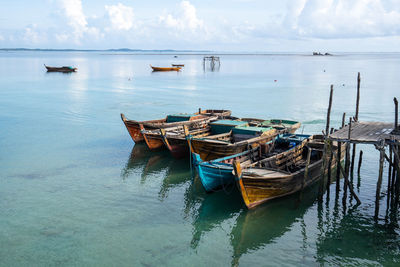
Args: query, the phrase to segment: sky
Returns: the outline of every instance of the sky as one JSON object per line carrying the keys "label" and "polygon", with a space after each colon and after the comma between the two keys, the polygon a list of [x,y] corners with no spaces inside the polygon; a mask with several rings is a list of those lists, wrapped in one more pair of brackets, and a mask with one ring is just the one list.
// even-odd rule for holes
{"label": "sky", "polygon": [[211,0],[121,0],[117,1],[99,0],[1,0],[0,11],[0,48],[30,48],[109,49],[114,48],[151,49],[204,50],[244,52],[248,51],[261,52],[297,52],[304,51],[339,52],[400,52],[400,0]]}

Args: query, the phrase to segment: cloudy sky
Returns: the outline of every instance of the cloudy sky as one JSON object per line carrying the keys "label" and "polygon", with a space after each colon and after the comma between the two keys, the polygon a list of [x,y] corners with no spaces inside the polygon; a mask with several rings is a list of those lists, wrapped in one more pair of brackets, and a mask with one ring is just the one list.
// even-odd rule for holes
{"label": "cloudy sky", "polygon": [[181,49],[233,51],[294,51],[400,51],[400,0],[220,0],[121,0],[117,1],[103,0],[2,0],[0,10],[0,47],[5,48],[25,47],[30,48],[64,48],[87,49],[127,48],[138,49]]}

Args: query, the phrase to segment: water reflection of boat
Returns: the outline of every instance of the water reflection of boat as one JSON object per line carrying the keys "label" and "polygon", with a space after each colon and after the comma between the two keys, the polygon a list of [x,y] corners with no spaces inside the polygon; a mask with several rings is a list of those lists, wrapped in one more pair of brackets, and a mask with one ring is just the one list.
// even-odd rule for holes
{"label": "water reflection of boat", "polygon": [[141,143],[135,145],[132,150],[127,163],[121,172],[121,176],[124,180],[133,173],[141,174],[142,179],[141,180],[143,183],[145,180],[147,175],[154,173],[160,172],[166,168],[172,160],[169,156],[168,151],[161,151],[157,153],[153,153],[149,150],[145,144]]}
{"label": "water reflection of boat", "polygon": [[190,181],[191,177],[191,173],[189,164],[189,160],[171,160],[167,168],[167,170],[160,189],[159,196],[161,199],[165,199],[168,195],[169,190],[176,187],[180,186],[188,181]]}
{"label": "water reflection of boat", "polygon": [[193,217],[193,234],[191,242],[191,247],[196,248],[200,241],[202,236],[216,227],[222,224],[221,223],[227,219],[235,217],[240,211],[244,206],[242,202],[241,198],[236,186],[232,185],[226,188],[225,187],[226,192],[220,192],[216,194],[204,194],[204,190],[200,193],[204,196],[201,197],[202,201],[199,201],[200,205],[195,210]]}
{"label": "water reflection of boat", "polygon": [[145,183],[148,176],[156,174],[162,175],[163,178],[159,194],[160,199],[165,199],[168,195],[170,189],[181,185],[191,179],[190,165],[188,160],[174,160],[167,151],[162,151],[155,153],[150,151],[145,144],[136,144],[133,148],[127,163],[121,172],[121,178],[126,179],[131,175],[136,174],[141,177],[141,183]]}
{"label": "water reflection of boat", "polygon": [[242,255],[261,248],[266,245],[271,243],[276,239],[280,237],[285,233],[290,230],[293,224],[304,216],[305,212],[311,207],[318,193],[318,186],[313,186],[303,192],[301,201],[299,201],[299,193],[280,199],[272,201],[266,205],[261,206],[257,209],[251,210],[243,209],[237,219],[236,223],[231,232],[231,244],[233,248],[232,266],[237,266]]}

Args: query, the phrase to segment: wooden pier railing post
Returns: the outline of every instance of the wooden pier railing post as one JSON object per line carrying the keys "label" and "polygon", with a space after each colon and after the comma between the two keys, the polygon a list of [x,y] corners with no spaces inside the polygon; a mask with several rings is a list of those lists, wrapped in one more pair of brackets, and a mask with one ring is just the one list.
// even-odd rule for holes
{"label": "wooden pier railing post", "polygon": [[357,173],[359,177],[360,175],[360,171],[362,163],[362,160],[363,152],[361,149],[360,151],[358,165]]}
{"label": "wooden pier railing post", "polygon": [[384,140],[382,140],[379,146],[380,155],[379,166],[379,174],[377,184],[376,192],[375,211],[375,219],[377,219],[379,214],[379,203],[381,188],[383,172],[383,167],[385,156],[385,151]]}
{"label": "wooden pier railing post", "polygon": [[395,120],[394,129],[397,133],[398,129],[398,102],[396,97],[392,100],[394,100],[395,108]]}
{"label": "wooden pier railing post", "polygon": [[391,195],[391,184],[392,170],[394,167],[392,163],[393,161],[392,154],[393,154],[392,150],[392,146],[390,143],[389,148],[389,161],[388,176],[388,180],[387,197],[387,207],[389,207]]}
{"label": "wooden pier railing post", "polygon": [[337,161],[336,178],[336,195],[338,195],[340,190],[340,176],[341,158],[342,153],[341,149],[342,147],[342,143],[340,142],[338,142],[338,147],[337,151],[338,155]]}
{"label": "wooden pier railing post", "polygon": [[[356,108],[355,117],[354,117],[356,122],[358,122],[359,107],[360,95],[360,72],[358,72],[357,83],[357,91]],[[353,175],[355,159],[356,149],[356,144],[353,144],[352,158],[351,161],[351,180],[353,180]]]}
{"label": "wooden pier railing post", "polygon": [[320,180],[319,191],[319,197],[318,195],[319,200],[322,200],[322,198],[325,182],[325,170],[327,166],[327,143],[329,134],[330,120],[330,116],[332,104],[333,92],[333,85],[331,85],[330,90],[329,104],[328,107],[327,114],[326,129],[324,135],[324,147],[323,158],[322,171],[321,169],[322,175],[322,179]]}
{"label": "wooden pier railing post", "polygon": [[[346,143],[346,147],[345,164],[345,176],[347,182],[348,180],[349,175],[350,159],[350,148],[351,142],[350,144],[351,136],[351,132],[352,120],[350,117],[349,122],[348,139],[348,143]],[[348,183],[346,182],[344,183],[343,192],[344,190],[343,197],[343,202],[345,202],[347,197],[347,195]]]}
{"label": "wooden pier railing post", "polygon": [[345,125],[345,119],[346,113],[343,113],[342,118],[342,122],[341,127],[342,129]]}
{"label": "wooden pier railing post", "polygon": [[400,186],[400,181],[399,158],[400,160],[399,153],[399,147],[398,145],[394,145],[393,147],[393,151],[395,155],[394,165],[396,166],[396,176],[395,183],[393,180],[392,183],[394,182],[394,186],[395,188],[394,192],[395,202],[395,207],[396,209],[399,202]]}
{"label": "wooden pier railing post", "polygon": [[[360,199],[359,199],[354,190],[352,184],[351,185],[348,179],[348,176],[346,176],[345,171],[341,165],[340,166],[340,170],[341,172],[344,177],[345,181],[344,183],[348,185],[349,189],[350,192],[357,202],[357,205],[360,205],[361,203]],[[340,156],[333,151],[333,155],[338,159],[336,160],[340,160]],[[345,197],[343,197],[343,204],[345,207]]]}
{"label": "wooden pier railing post", "polygon": [[330,89],[330,93],[328,109],[327,114],[326,129],[325,134],[327,135],[329,134],[330,120],[330,116],[332,104],[333,90],[333,85],[331,85]]}

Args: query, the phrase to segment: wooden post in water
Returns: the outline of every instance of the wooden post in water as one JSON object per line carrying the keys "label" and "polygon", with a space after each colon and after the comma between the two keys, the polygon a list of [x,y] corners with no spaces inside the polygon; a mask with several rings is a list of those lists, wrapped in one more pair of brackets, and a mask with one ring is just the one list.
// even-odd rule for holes
{"label": "wooden post in water", "polygon": [[391,146],[393,154],[393,164],[392,172],[391,187],[391,194],[393,198],[395,191],[396,172],[397,173],[396,163],[398,160],[397,156],[395,152],[395,145],[392,144]]}
{"label": "wooden post in water", "polygon": [[333,155],[333,141],[329,139],[328,142],[329,142],[328,145],[329,156],[328,163],[327,183],[326,185],[327,195],[327,199],[329,199],[330,192],[331,176],[332,159]]}
{"label": "wooden post in water", "polygon": [[[356,108],[355,117],[354,117],[356,122],[358,122],[359,107],[360,93],[360,72],[358,72],[357,83],[357,91]],[[353,144],[352,158],[351,161],[351,180],[353,180],[353,176],[354,166],[356,150],[356,144]]]}
{"label": "wooden post in water", "polygon": [[379,214],[379,203],[381,188],[383,172],[383,166],[385,157],[385,153],[384,140],[382,140],[380,145],[379,146],[380,155],[379,168],[379,175],[377,183],[376,195],[375,210],[375,219],[377,219]]}
{"label": "wooden post in water", "polygon": [[394,129],[397,133],[398,129],[398,102],[396,97],[392,100],[394,100],[395,108],[395,120]]}
{"label": "wooden post in water", "polygon": [[342,150],[341,152],[342,143],[340,142],[338,142],[338,147],[337,151],[338,155],[337,160],[336,180],[336,195],[338,195],[340,190],[340,174],[341,160]]}
{"label": "wooden post in water", "polygon": [[333,91],[333,85],[331,85],[330,89],[330,93],[328,109],[327,113],[326,130],[325,132],[327,136],[329,134],[330,120],[330,116],[332,103]]}
{"label": "wooden post in water", "polygon": [[364,151],[360,150],[359,159],[357,173],[359,177],[360,175],[360,171],[362,163],[362,160],[363,152]]}
{"label": "wooden post in water", "polygon": [[324,135],[324,150],[323,155],[322,174],[322,178],[320,182],[319,191],[319,200],[322,200],[323,191],[325,183],[325,171],[327,164],[327,141],[329,134],[330,120],[330,116],[332,104],[333,92],[333,85],[331,85],[330,90],[329,104],[328,107],[327,114],[326,129]]}
{"label": "wooden post in water", "polygon": [[342,118],[342,124],[341,128],[343,128],[345,125],[345,119],[346,113],[343,113]]}
{"label": "wooden post in water", "polygon": [[348,141],[348,143],[346,143],[346,147],[345,166],[345,174],[346,182],[344,183],[343,192],[344,190],[343,197],[343,202],[345,202],[347,197],[348,181],[349,174],[350,160],[350,148],[351,142],[350,144],[351,132],[352,120],[350,117],[349,122]]}
{"label": "wooden post in water", "polygon": [[358,72],[357,83],[357,93],[356,108],[355,118],[358,122],[359,107],[360,93],[360,72]]}
{"label": "wooden post in water", "polygon": [[[336,195],[338,195],[340,190],[340,172],[341,162],[340,160],[342,152],[342,142],[338,142],[338,152],[337,150],[338,155],[337,164],[336,181]],[[341,128],[343,128],[345,125],[345,119],[346,113],[343,113],[342,120]]]}
{"label": "wooden post in water", "polygon": [[392,150],[392,146],[390,143],[389,148],[389,160],[388,177],[388,181],[387,198],[387,206],[388,208],[390,203],[391,189],[391,179],[393,166],[392,162],[393,162],[392,154],[393,154]]}
{"label": "wooden post in water", "polygon": [[396,167],[396,174],[395,187],[395,207],[396,209],[399,201],[400,187],[400,178],[399,161],[400,157],[399,156],[399,152],[398,145],[394,145],[393,147],[393,151],[395,155],[395,159],[394,164]]}

